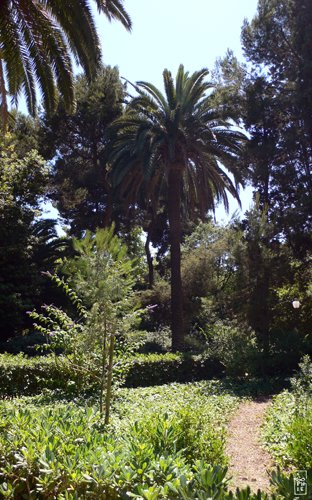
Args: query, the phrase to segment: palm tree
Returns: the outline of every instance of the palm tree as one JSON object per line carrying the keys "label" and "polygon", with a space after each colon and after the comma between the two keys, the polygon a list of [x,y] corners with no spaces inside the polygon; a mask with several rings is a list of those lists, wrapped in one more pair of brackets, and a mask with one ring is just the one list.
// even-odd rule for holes
{"label": "palm tree", "polygon": [[[184,340],[182,306],[181,258],[182,217],[200,213],[203,216],[221,200],[228,209],[227,191],[239,200],[237,189],[238,184],[241,180],[237,163],[241,144],[245,136],[236,129],[227,121],[220,118],[220,114],[212,105],[211,85],[205,81],[208,71],[204,69],[189,75],[181,64],[178,70],[175,83],[170,72],[166,69],[163,74],[165,95],[150,83],[138,82],[134,87],[138,95],[132,99],[123,116],[114,122],[112,128],[112,144],[111,155],[113,184],[120,187],[127,200],[134,202],[140,195],[143,189],[148,204],[156,211],[160,200],[166,200],[170,232],[171,278],[172,344],[174,350],[182,349]],[[234,178],[234,183],[221,166],[225,165]]]}
{"label": "palm tree", "polygon": [[[47,112],[52,112],[56,109],[57,101],[57,87],[62,97],[67,110],[71,111],[74,107],[73,73],[70,53],[74,56],[76,63],[81,64],[87,76],[92,77],[95,73],[101,57],[100,43],[91,11],[89,0],[0,0],[0,91],[2,122],[4,128],[8,118],[8,108],[7,99],[9,94],[16,102],[21,92],[25,95],[28,109],[30,113],[34,114],[36,110],[36,86],[38,86],[42,95],[44,106]],[[123,0],[95,0],[98,10],[106,15],[109,20],[116,19],[122,23],[127,29],[131,30],[131,21],[123,6]]]}

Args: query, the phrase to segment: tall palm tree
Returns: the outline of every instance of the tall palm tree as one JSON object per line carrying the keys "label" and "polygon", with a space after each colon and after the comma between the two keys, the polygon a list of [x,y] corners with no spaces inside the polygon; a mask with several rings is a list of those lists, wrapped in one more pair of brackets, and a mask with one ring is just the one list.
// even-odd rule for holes
{"label": "tall palm tree", "polygon": [[[100,44],[90,6],[90,0],[0,0],[0,101],[3,127],[6,123],[8,115],[7,97],[11,95],[16,102],[22,92],[25,96],[29,112],[34,114],[36,109],[36,85],[40,89],[45,109],[49,112],[55,111],[57,103],[57,86],[68,111],[72,110],[74,106],[73,74],[70,53],[74,56],[77,63],[81,64],[86,74],[90,77],[94,75],[101,56]],[[123,6],[123,0],[95,0],[98,10],[106,15],[109,20],[116,19],[122,23],[127,29],[131,29],[131,21]]]}
{"label": "tall palm tree", "polygon": [[[150,83],[138,82],[134,87],[138,95],[132,99],[123,116],[115,121],[112,127],[112,146],[111,155],[113,184],[120,185],[123,193],[133,202],[137,199],[143,188],[147,202],[157,211],[159,199],[166,200],[170,232],[171,276],[172,345],[174,350],[182,349],[184,339],[182,305],[181,260],[182,216],[196,212],[205,215],[209,209],[214,209],[215,203],[221,200],[228,209],[227,191],[239,200],[237,189],[238,184],[241,180],[237,161],[244,136],[227,121],[220,118],[220,114],[212,107],[211,85],[205,80],[208,72],[205,68],[190,75],[181,64],[178,70],[175,83],[170,72],[166,69],[163,74],[165,95]],[[223,164],[234,177],[234,183],[223,169]]]}

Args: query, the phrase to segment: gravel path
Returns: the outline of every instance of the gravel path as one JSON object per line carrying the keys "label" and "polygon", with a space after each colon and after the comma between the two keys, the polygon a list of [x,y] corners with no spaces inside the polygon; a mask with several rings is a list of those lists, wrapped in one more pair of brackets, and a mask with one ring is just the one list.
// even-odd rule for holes
{"label": "gravel path", "polygon": [[230,462],[229,473],[232,477],[231,486],[235,489],[236,487],[243,488],[249,485],[252,491],[256,492],[259,488],[265,491],[269,491],[269,477],[267,471],[273,466],[269,455],[262,447],[260,443],[260,429],[266,410],[271,401],[267,399],[247,402],[241,404],[229,425],[226,452]]}

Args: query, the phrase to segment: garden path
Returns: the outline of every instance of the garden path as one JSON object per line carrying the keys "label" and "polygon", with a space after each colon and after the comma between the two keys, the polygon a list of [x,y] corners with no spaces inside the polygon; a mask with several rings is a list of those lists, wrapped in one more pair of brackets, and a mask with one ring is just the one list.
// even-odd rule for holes
{"label": "garden path", "polygon": [[226,453],[229,458],[229,474],[232,478],[230,486],[236,490],[236,487],[243,488],[249,485],[252,491],[256,492],[259,488],[264,491],[269,491],[269,480],[268,471],[272,466],[272,462],[270,456],[262,447],[260,441],[260,428],[266,411],[272,400],[268,399],[259,399],[242,403],[235,414],[228,427],[228,436],[226,448]]}

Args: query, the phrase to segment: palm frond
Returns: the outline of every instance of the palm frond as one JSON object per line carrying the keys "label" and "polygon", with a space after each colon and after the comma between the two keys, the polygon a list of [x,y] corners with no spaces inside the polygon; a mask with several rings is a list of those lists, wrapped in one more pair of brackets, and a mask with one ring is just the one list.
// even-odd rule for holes
{"label": "palm frond", "polygon": [[165,98],[161,92],[153,85],[149,83],[141,81],[137,81],[137,88],[140,92],[142,89],[147,93],[144,95],[149,95],[155,100],[158,105],[164,109],[166,112],[168,108],[168,104]]}
{"label": "palm frond", "polygon": [[113,20],[117,20],[121,22],[126,29],[130,31],[132,27],[131,19],[129,15],[126,11],[123,5],[123,0],[96,0],[97,5],[99,12],[103,12],[105,14],[109,21]]}
{"label": "palm frond", "polygon": [[81,64],[86,75],[90,78],[95,75],[97,69],[101,58],[100,42],[97,33],[96,28],[90,7],[87,1],[79,0],[67,0],[65,10],[63,0],[45,0],[44,5],[45,8],[62,28],[62,32],[66,35],[66,40],[77,63]]}
{"label": "palm frond", "polygon": [[176,92],[174,87],[174,83],[171,72],[169,70],[165,69],[163,73],[163,78],[165,91],[169,109],[174,110],[176,106]]}
{"label": "palm frond", "polygon": [[[0,57],[2,61],[3,73],[6,83],[6,87],[2,86],[1,98],[2,102],[1,108],[3,116],[8,113],[7,99],[8,93],[16,104],[22,91],[25,95],[29,112],[34,114],[36,109],[36,86],[38,85],[43,97],[43,101],[47,111],[51,112],[55,110],[58,100],[57,86],[62,97],[67,111],[73,111],[75,104],[73,81],[73,74],[70,55],[74,56],[76,63],[81,65],[90,80],[96,73],[101,59],[100,43],[91,9],[89,0],[21,0],[0,0]],[[123,0],[96,0],[98,9],[106,15],[109,20],[115,19],[120,21],[127,29],[131,29],[131,20],[123,5]]]}

